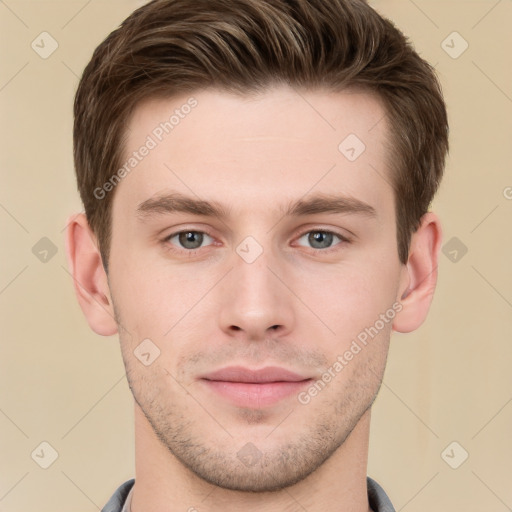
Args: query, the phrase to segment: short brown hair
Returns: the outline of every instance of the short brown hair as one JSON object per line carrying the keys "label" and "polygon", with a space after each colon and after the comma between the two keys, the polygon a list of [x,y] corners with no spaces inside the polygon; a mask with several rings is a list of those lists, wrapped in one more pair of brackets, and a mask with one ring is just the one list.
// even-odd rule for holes
{"label": "short brown hair", "polygon": [[273,84],[285,84],[297,88],[322,88],[338,92],[351,86],[377,93],[386,110],[393,150],[390,159],[395,200],[398,253],[401,263],[407,263],[411,235],[419,226],[421,216],[426,213],[440,182],[448,149],[448,127],[446,110],[439,83],[432,67],[416,53],[404,35],[388,20],[382,17],[363,0],[153,0],[134,12],[97,47],[81,78],[74,102],[74,157],[78,186],[89,224],[97,237],[104,267],[107,272],[111,237],[111,211],[115,191],[98,200],[94,192],[114,175],[122,160],[124,134],[131,112],[141,100],[157,96],[166,97],[212,87],[240,94],[263,91]]}

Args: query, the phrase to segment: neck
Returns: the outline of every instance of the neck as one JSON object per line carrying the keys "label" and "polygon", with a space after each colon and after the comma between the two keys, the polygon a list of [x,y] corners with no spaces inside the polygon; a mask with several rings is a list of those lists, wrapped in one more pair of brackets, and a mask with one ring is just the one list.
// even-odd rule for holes
{"label": "neck", "polygon": [[328,510],[344,512],[371,512],[368,502],[366,481],[370,416],[370,409],[365,413],[342,445],[317,470],[301,481],[287,488],[272,492],[249,492],[235,491],[215,486],[205,481],[186,468],[164,445],[156,436],[151,426],[137,404],[135,404],[135,439],[136,473],[131,505],[131,512],[142,512],[148,510],[156,510],[160,512],[186,511],[193,512],[232,512],[239,511],[292,512],[299,511],[318,512]]}

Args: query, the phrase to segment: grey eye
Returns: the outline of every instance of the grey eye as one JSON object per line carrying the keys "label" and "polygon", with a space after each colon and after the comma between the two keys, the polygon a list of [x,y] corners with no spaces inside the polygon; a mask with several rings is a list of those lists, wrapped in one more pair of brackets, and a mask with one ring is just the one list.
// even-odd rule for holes
{"label": "grey eye", "polygon": [[[299,238],[299,245],[309,246],[315,249],[325,249],[330,248],[333,244],[334,239],[339,239],[337,240],[342,241],[341,237],[333,233],[326,231],[310,231]],[[302,240],[305,243],[300,243]]]}
{"label": "grey eye", "polygon": [[[203,244],[203,242],[210,240],[210,244],[212,240],[210,236],[204,233],[196,231],[185,231],[176,234],[169,237],[169,241],[175,245],[181,248],[192,250],[200,248]],[[177,240],[177,242],[173,242],[173,240]]]}

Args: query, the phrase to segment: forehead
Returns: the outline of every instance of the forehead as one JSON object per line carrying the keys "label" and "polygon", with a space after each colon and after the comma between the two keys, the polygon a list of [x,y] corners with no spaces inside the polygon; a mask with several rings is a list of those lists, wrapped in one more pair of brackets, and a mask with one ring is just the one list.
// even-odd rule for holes
{"label": "forehead", "polygon": [[280,87],[255,95],[240,96],[212,89],[165,99],[149,99],[137,106],[128,124],[123,164],[132,163],[126,176],[118,186],[116,202],[131,210],[148,198],[166,191],[177,191],[221,202],[225,200],[236,208],[245,204],[247,199],[267,210],[269,201],[302,196],[313,189],[317,192],[331,192],[335,189],[371,202],[379,202],[379,192],[391,193],[389,173],[387,166],[387,128],[384,108],[375,96],[359,91],[329,92],[317,90],[306,92]]}

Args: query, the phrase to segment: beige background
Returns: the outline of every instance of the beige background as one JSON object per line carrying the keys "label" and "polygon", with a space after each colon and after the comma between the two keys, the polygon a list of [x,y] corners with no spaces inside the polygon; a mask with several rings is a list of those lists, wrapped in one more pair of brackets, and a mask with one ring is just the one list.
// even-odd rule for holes
{"label": "beige background", "polygon": [[[445,180],[434,205],[444,222],[444,243],[460,244],[456,262],[450,244],[441,259],[438,290],[427,322],[415,334],[394,335],[383,386],[374,408],[368,473],[383,485],[398,511],[415,512],[439,511],[498,512],[512,509],[512,338],[512,172],[512,82],[511,51],[512,1],[508,0],[377,0],[371,2],[409,35],[419,52],[436,66],[442,81],[450,113],[452,149]],[[64,229],[68,213],[82,210],[75,184],[72,160],[72,102],[78,79],[94,48],[141,2],[96,0],[80,1],[8,0],[0,3],[0,30],[2,57],[0,72],[0,163],[1,181],[0,200],[1,250],[0,301],[2,328],[0,367],[0,512],[98,511],[118,486],[134,475],[133,408],[116,337],[103,338],[91,332],[76,302],[64,252]],[[49,58],[43,59],[30,47],[42,31],[48,31],[60,46]],[[58,457],[48,469],[41,469],[37,455],[44,440],[58,452]],[[55,245],[58,252],[43,263],[32,251],[43,236]],[[461,462],[464,449],[470,456],[457,470],[450,467]],[[453,59],[465,44],[455,31],[470,45],[464,53]],[[461,257],[461,243],[469,250]]]}

